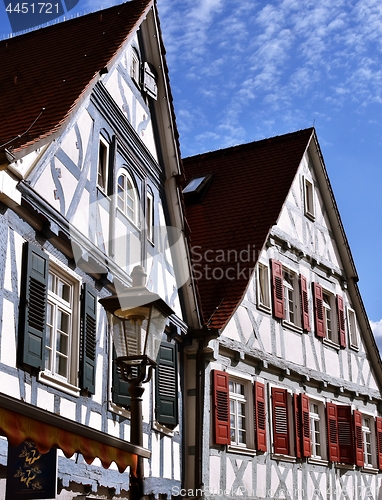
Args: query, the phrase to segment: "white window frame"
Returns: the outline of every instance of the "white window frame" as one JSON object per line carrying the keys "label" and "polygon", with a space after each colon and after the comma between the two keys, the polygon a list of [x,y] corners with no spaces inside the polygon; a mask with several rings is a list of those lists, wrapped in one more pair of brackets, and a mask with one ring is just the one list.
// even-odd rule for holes
{"label": "white window frame", "polygon": [[[327,451],[326,420],[325,405],[324,401],[313,398],[309,396],[309,411],[310,429],[311,451],[311,455],[310,460],[320,460],[327,461]],[[320,451],[319,455],[317,452],[317,442],[316,438],[317,428],[313,425],[318,422],[318,429],[320,444],[319,442]],[[313,411],[313,406],[317,406],[317,411]]]}
{"label": "white window frame", "polygon": [[269,266],[259,261],[257,268],[257,304],[260,309],[265,309],[268,313],[271,309],[271,294],[270,275],[270,271]]}
{"label": "white window frame", "polygon": [[312,219],[316,218],[315,217],[314,202],[314,185],[312,181],[306,177],[303,177],[304,195],[304,207],[305,215]]}
{"label": "white window frame", "polygon": [[[339,341],[337,312],[335,298],[334,294],[328,290],[323,288],[323,305],[324,321],[326,340],[336,345],[339,345]],[[330,323],[330,336],[329,333],[329,321]]]}
{"label": "white window frame", "polygon": [[354,310],[348,307],[347,310],[348,332],[349,344],[352,348],[359,350],[359,341],[356,315]]}
{"label": "white window frame", "polygon": [[298,278],[298,274],[292,270],[288,268],[283,265],[283,280],[284,298],[284,302],[285,316],[284,323],[291,325],[298,328],[302,328],[301,317],[301,304],[299,284]]}
{"label": "white window frame", "polygon": [[151,190],[147,188],[146,201],[146,223],[147,239],[152,243],[154,243],[154,196]]}
{"label": "white window frame", "polygon": [[[97,172],[97,187],[103,192],[107,195],[108,176],[109,154],[109,145],[107,141],[101,136],[100,137],[98,149]],[[102,151],[102,157],[100,156]],[[101,177],[102,181],[99,181]]]}
{"label": "white window frame", "polygon": [[[43,367],[45,369],[39,372],[38,380],[63,391],[75,396],[79,396],[80,392],[78,376],[79,364],[79,343],[80,337],[79,333],[80,311],[80,282],[72,273],[65,270],[60,266],[56,265],[52,258],[50,258],[49,273],[55,281],[59,280],[70,286],[70,297],[69,302],[65,300],[56,293],[48,288],[47,303],[52,307],[54,312],[52,320],[52,332],[50,345],[45,347],[46,350],[51,350],[53,362],[50,366]],[[60,375],[57,371],[55,363],[57,346],[57,314],[60,310],[70,316],[70,324],[68,330],[69,335],[68,344],[68,371],[67,376]],[[45,364],[49,361],[46,354]],[[48,341],[48,334],[45,339]],[[47,328],[49,327],[47,322]]]}
{"label": "white window frame", "polygon": [[[376,449],[375,442],[376,444],[375,422],[374,417],[370,415],[366,414],[362,414],[362,434],[363,448],[364,464],[364,468],[376,468]],[[367,426],[367,420],[370,423]]]}
{"label": "white window frame", "polygon": [[[116,202],[118,210],[126,216],[134,225],[138,227],[139,219],[139,200],[137,191],[133,180],[125,168],[120,168],[117,174]],[[120,184],[120,177],[124,178],[125,185]],[[129,188],[126,187],[128,182],[130,186]],[[119,195],[121,191],[122,195]]]}
{"label": "white window frame", "polygon": [[[253,383],[252,379],[227,371],[229,378],[229,394],[230,416],[230,421],[231,437],[232,435],[231,412],[231,401],[234,401],[236,404],[240,402],[245,404],[245,420],[246,424],[245,428],[246,434],[246,443],[238,443],[237,434],[235,435],[235,439],[230,441],[232,442],[228,446],[228,450],[237,451],[237,450],[246,451],[250,453],[255,453],[254,446],[254,432],[253,389]],[[242,384],[244,388],[244,395],[233,393],[231,391],[231,383]],[[235,412],[235,419],[239,418],[237,412]],[[235,431],[237,431],[237,426],[235,426]]]}

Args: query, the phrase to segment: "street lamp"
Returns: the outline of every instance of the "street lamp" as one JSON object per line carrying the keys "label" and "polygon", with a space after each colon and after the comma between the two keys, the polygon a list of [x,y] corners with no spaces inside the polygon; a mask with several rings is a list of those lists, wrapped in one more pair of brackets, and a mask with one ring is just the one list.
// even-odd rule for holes
{"label": "street lamp", "polygon": [[[142,396],[144,392],[142,384],[150,381],[157,357],[167,319],[174,312],[158,295],[149,291],[145,286],[146,273],[142,266],[135,266],[131,274],[133,282],[132,286],[117,294],[98,300],[108,313],[112,314],[112,330],[113,340],[117,355],[116,362],[120,370],[120,376],[129,383],[131,413],[130,438],[131,443],[143,447],[142,406]],[[130,472],[130,499],[137,500],[143,498],[143,459],[138,456],[137,472],[136,476]]]}

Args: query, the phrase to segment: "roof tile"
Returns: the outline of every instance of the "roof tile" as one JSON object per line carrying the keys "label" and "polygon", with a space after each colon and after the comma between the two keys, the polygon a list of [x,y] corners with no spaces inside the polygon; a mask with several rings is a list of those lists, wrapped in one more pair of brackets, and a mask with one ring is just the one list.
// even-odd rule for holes
{"label": "roof tile", "polygon": [[201,301],[201,307],[204,324],[209,327],[221,329],[225,326],[242,300],[258,257],[267,239],[269,230],[276,223],[314,129],[310,128],[304,130],[276,137],[186,158],[183,162],[187,180],[212,173],[212,180],[201,202],[192,204],[186,204],[186,216],[190,231],[191,254],[194,274]]}

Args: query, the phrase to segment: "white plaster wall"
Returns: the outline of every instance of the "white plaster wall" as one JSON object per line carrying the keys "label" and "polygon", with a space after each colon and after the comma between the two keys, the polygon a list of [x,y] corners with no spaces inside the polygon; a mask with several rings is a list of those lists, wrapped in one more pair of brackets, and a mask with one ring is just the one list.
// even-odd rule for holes
{"label": "white plaster wall", "polygon": [[[16,366],[16,355],[17,351],[16,344],[15,317],[14,304],[10,301],[4,298],[3,301],[3,307],[2,328],[1,337],[2,339],[0,357],[0,362],[12,367]],[[3,381],[1,385],[3,387]]]}
{"label": "white plaster wall", "polygon": [[38,407],[51,412],[54,413],[54,394],[50,393],[49,393],[44,389],[38,388],[37,391],[37,405]]}
{"label": "white plaster wall", "polygon": [[68,400],[65,398],[61,398],[60,403],[60,414],[61,416],[73,421],[76,421],[76,403]]}
{"label": "white plaster wall", "polygon": [[221,467],[221,459],[220,457],[215,455],[216,456],[211,456],[209,457],[210,461],[209,468],[210,472],[209,477],[209,489],[212,493],[217,492],[220,490],[221,472],[220,473]]}

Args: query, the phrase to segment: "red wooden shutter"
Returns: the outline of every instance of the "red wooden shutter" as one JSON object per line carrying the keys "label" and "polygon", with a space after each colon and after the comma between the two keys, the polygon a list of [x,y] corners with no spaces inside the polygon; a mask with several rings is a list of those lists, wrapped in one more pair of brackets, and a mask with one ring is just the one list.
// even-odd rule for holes
{"label": "red wooden shutter", "polygon": [[337,417],[338,433],[338,437],[340,452],[340,462],[348,464],[354,464],[354,441],[352,420],[351,407],[349,406],[337,406]]}
{"label": "red wooden shutter", "polygon": [[289,427],[288,422],[287,399],[287,389],[272,388],[272,399],[273,421],[274,453],[286,455],[289,455]]}
{"label": "red wooden shutter", "polygon": [[342,347],[346,347],[346,340],[345,323],[344,306],[344,302],[342,297],[338,295],[337,294],[336,300],[337,298],[337,313],[338,331],[340,346]]}
{"label": "red wooden shutter", "polygon": [[304,330],[309,331],[310,331],[310,327],[309,308],[308,298],[307,279],[302,275],[301,274],[299,279],[300,283],[301,303],[302,325]]}
{"label": "red wooden shutter", "polygon": [[321,285],[317,283],[313,283],[314,301],[315,317],[316,335],[319,337],[326,337],[325,328],[324,318],[323,297],[323,293]]}
{"label": "red wooden shutter", "polygon": [[309,404],[309,397],[305,394],[300,394],[301,407],[302,433],[302,457],[310,457],[311,455],[310,425]]}
{"label": "red wooden shutter", "polygon": [[382,470],[382,418],[380,417],[376,417],[376,434],[377,440],[376,438],[377,444],[378,465],[378,469]]}
{"label": "red wooden shutter", "polygon": [[360,411],[354,410],[353,416],[354,416],[355,443],[355,464],[362,467],[364,464],[363,442],[362,421],[362,415]]}
{"label": "red wooden shutter", "polygon": [[299,395],[294,393],[293,397],[294,405],[294,413],[295,435],[295,453],[297,458],[301,458],[301,432],[302,434],[301,416],[299,400]]}
{"label": "red wooden shutter", "polygon": [[219,370],[213,370],[213,392],[214,404],[213,404],[215,431],[215,444],[230,444],[230,420],[229,397],[229,378],[227,373]]}
{"label": "red wooden shutter", "polygon": [[283,319],[285,315],[284,300],[283,275],[281,262],[271,259],[272,280],[273,302],[273,314],[275,318]]}
{"label": "red wooden shutter", "polygon": [[266,423],[265,400],[265,388],[264,384],[259,382],[255,382],[254,387],[254,397],[255,405],[254,409],[255,415],[255,426],[256,448],[259,451],[266,451],[267,448],[266,443]]}
{"label": "red wooden shutter", "polygon": [[337,405],[331,403],[327,403],[326,407],[327,415],[327,420],[328,442],[328,450],[329,460],[333,462],[339,462],[340,456],[338,437],[337,414]]}

